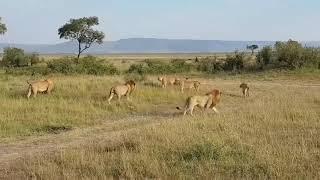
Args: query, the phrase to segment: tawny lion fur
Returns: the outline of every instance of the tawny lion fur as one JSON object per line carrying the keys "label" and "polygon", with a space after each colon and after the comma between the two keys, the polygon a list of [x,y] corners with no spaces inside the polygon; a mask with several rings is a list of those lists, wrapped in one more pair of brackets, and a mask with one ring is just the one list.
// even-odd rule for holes
{"label": "tawny lion fur", "polygon": [[249,86],[245,83],[242,83],[242,85],[241,83],[239,87],[242,89],[243,96],[245,97],[249,96]]}
{"label": "tawny lion fur", "polygon": [[119,102],[122,96],[126,96],[129,101],[129,97],[133,91],[134,91],[136,87],[136,83],[132,80],[130,80],[128,81],[123,85],[119,85],[115,86],[110,89],[110,95],[109,93],[108,103],[110,104],[111,101],[115,94],[116,96],[117,94],[118,100]]}
{"label": "tawny lion fur", "polygon": [[180,87],[181,92],[183,93],[184,91],[184,89],[195,89],[196,92],[198,92],[200,87],[200,82],[198,81],[192,81],[187,78],[185,79],[187,80],[178,80],[178,78],[175,82],[176,85],[177,83]]}
{"label": "tawny lion fur", "polygon": [[180,79],[172,77],[170,77],[160,76],[159,78],[158,76],[158,81],[162,82],[161,83],[162,88],[166,88],[168,84],[169,85],[175,85],[175,82]]}
{"label": "tawny lion fur", "polygon": [[31,95],[32,93],[34,98],[35,96],[36,98],[37,93],[40,92],[44,92],[50,94],[54,87],[54,84],[52,80],[50,79],[46,79],[48,80],[43,80],[32,82],[27,81],[27,82],[29,85],[27,97],[29,99]]}
{"label": "tawny lion fur", "polygon": [[[216,105],[220,102],[221,94],[221,93],[219,90],[215,89],[205,94],[207,95],[198,95],[192,96],[187,98],[186,101],[183,114],[185,115],[189,112],[192,117],[193,115],[193,111],[195,106],[197,106],[201,108],[207,109],[211,108],[214,112],[219,113],[217,109],[216,110]],[[177,107],[177,109],[182,109],[178,107]]]}

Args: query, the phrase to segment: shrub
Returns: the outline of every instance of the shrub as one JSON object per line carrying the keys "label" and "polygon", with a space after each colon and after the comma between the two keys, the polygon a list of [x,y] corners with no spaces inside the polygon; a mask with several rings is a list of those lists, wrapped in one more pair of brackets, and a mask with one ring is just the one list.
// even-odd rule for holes
{"label": "shrub", "polygon": [[258,65],[260,69],[265,69],[263,68],[271,63],[272,53],[272,47],[270,46],[266,46],[264,47],[263,47],[261,51],[259,51],[256,58],[257,60],[257,65]]}
{"label": "shrub", "polygon": [[120,73],[116,67],[112,64],[103,64],[103,62],[96,59],[95,57],[91,56],[86,56],[88,57],[81,58],[76,66],[77,67],[77,71],[79,74],[83,74],[100,75],[111,75],[118,74]]}
{"label": "shrub", "polygon": [[177,73],[190,72],[192,69],[192,65],[185,62],[186,61],[180,60],[173,60],[169,63],[158,61],[145,60],[145,62],[140,64],[132,64],[129,68],[127,72],[128,73],[134,73],[142,75],[145,74],[166,74]]}
{"label": "shrub", "polygon": [[144,64],[134,64],[130,65],[130,66],[127,72],[130,73],[134,73],[139,74],[141,75],[146,73],[146,67],[144,67]]}
{"label": "shrub", "polygon": [[91,56],[87,56],[78,60],[79,59],[67,57],[59,59],[51,60],[53,61],[48,62],[48,68],[50,72],[66,74],[76,74],[74,73],[81,74],[102,75],[110,75],[119,74],[119,71],[114,65],[110,64],[103,64],[103,62],[96,59],[95,57]]}
{"label": "shrub", "polygon": [[76,60],[75,58],[67,57],[63,57],[65,58],[56,59],[49,61],[47,64],[48,69],[52,72],[55,73],[71,74],[76,72],[75,68]]}
{"label": "shrub", "polygon": [[303,52],[304,50],[301,44],[300,44],[296,41],[290,40],[287,42],[277,42],[275,45],[276,57],[276,63],[278,63],[278,66],[287,68],[294,69],[302,67],[304,63]]}
{"label": "shrub", "polygon": [[270,47],[265,47],[258,53],[257,58],[257,63],[262,70],[266,66],[270,66],[280,68],[296,69],[304,67],[308,67],[317,68],[320,62],[320,54],[319,49],[304,47],[296,41],[290,40],[286,42],[276,42],[274,49]]}
{"label": "shrub", "polygon": [[6,68],[5,71],[6,74],[17,75],[27,75],[31,76],[38,75],[48,75],[50,73],[48,68],[44,66],[29,66],[27,67],[11,68]]}
{"label": "shrub", "polygon": [[161,74],[172,73],[172,69],[174,69],[170,65],[164,62],[159,61],[155,61],[147,60],[145,61],[147,65],[146,71],[150,74]]}
{"label": "shrub", "polygon": [[201,61],[198,61],[199,63],[197,67],[198,71],[200,71],[212,74],[217,72],[219,71],[223,71],[223,63],[218,61],[217,58],[218,57],[214,57],[213,59],[209,57],[207,57]]}
{"label": "shrub", "polygon": [[17,67],[28,66],[29,62],[29,59],[25,57],[24,51],[23,49],[15,48],[11,48],[9,47],[4,49],[4,53],[2,61],[2,65],[8,67]]}
{"label": "shrub", "polygon": [[227,71],[231,71],[236,72],[234,71],[239,71],[243,70],[244,66],[245,53],[242,52],[240,53],[236,51],[234,55],[228,55],[226,59],[226,61],[223,67],[223,69]]}
{"label": "shrub", "polygon": [[303,58],[302,62],[304,62],[303,66],[309,67],[312,68],[316,68],[320,69],[320,50],[315,48],[304,48],[303,54],[302,57]]}
{"label": "shrub", "polygon": [[175,59],[171,61],[171,66],[170,66],[172,70],[172,73],[182,73],[189,72],[191,71],[193,66],[191,65],[193,64],[189,64],[185,62],[187,61],[176,59]]}
{"label": "shrub", "polygon": [[31,65],[32,66],[37,64],[41,62],[40,61],[39,54],[37,53],[32,53],[32,54],[25,56],[28,58]]}

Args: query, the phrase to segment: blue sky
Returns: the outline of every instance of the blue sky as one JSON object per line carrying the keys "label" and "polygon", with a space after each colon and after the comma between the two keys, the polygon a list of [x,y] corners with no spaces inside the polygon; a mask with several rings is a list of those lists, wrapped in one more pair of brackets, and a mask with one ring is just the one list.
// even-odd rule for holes
{"label": "blue sky", "polygon": [[7,25],[8,31],[6,35],[0,37],[0,42],[11,43],[56,43],[64,41],[58,39],[57,29],[71,18],[77,18],[85,16],[98,16],[100,20],[100,25],[96,28],[106,32],[106,40],[116,40],[124,38],[140,37],[157,38],[184,39],[237,40],[286,40],[290,38],[297,40],[320,40],[320,0],[284,0],[0,0],[0,16]]}

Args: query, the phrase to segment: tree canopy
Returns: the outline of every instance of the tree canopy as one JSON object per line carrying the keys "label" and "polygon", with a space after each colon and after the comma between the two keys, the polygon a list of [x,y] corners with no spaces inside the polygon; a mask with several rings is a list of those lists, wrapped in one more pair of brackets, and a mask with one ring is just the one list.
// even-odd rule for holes
{"label": "tree canopy", "polygon": [[2,34],[6,33],[7,29],[5,24],[1,23],[1,16],[0,18],[0,34]]}
{"label": "tree canopy", "polygon": [[93,16],[95,17],[85,17],[77,19],[70,19],[70,21],[58,29],[58,33],[60,37],[60,39],[62,38],[70,40],[76,40],[78,43],[78,55],[77,57],[79,58],[81,53],[85,51],[86,49],[90,48],[93,43],[97,43],[99,44],[103,43],[103,40],[105,36],[103,32],[96,30],[95,31],[92,27],[100,24],[99,23],[98,17]]}
{"label": "tree canopy", "polygon": [[249,49],[253,52],[251,53],[254,54],[254,50],[259,48],[259,46],[254,44],[253,45],[249,45],[248,44],[247,49]]}

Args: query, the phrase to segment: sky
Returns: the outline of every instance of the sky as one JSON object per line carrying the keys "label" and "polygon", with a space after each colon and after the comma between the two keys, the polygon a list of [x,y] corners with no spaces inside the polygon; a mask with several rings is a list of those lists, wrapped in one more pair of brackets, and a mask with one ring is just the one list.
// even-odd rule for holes
{"label": "sky", "polygon": [[0,35],[0,43],[46,44],[50,44],[64,42],[58,36],[57,29],[67,22],[71,18],[78,18],[88,16],[95,16],[99,17],[100,24],[95,28],[106,33],[106,40],[116,40],[130,38],[151,38],[184,39],[227,40],[288,40],[289,38],[302,41],[315,41],[320,40],[320,0],[284,0],[0,0],[0,17],[2,17],[2,22],[7,25],[8,31],[5,35]]}

